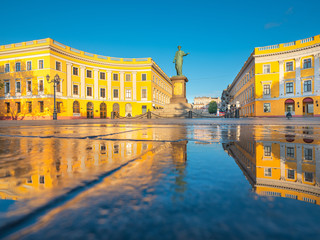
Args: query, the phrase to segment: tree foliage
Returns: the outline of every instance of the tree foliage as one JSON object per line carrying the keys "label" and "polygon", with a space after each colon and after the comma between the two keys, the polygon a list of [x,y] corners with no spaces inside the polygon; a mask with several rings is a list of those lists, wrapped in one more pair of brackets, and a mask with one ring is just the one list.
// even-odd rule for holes
{"label": "tree foliage", "polygon": [[212,113],[216,114],[217,112],[217,103],[215,101],[211,101],[209,104],[208,111],[210,114],[214,114]]}

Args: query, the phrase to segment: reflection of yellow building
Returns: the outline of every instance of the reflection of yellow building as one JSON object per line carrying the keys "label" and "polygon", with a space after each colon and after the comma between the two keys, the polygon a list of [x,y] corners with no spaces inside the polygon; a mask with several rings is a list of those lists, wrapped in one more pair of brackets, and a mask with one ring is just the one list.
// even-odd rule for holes
{"label": "reflection of yellow building", "polygon": [[283,117],[289,111],[295,116],[299,117],[304,116],[320,116],[320,108],[319,104],[320,98],[320,69],[319,58],[320,50],[319,46],[320,42],[320,35],[287,43],[255,48],[234,80],[228,88],[228,93],[231,97],[230,105],[240,104],[240,116]]}
{"label": "reflection of yellow building", "polygon": [[47,38],[45,39],[0,46],[0,81],[5,85],[0,92],[0,118],[37,119],[47,119],[52,116],[53,108],[53,85],[46,82],[47,73],[53,78],[57,73],[61,80],[57,87],[57,109],[59,118],[103,118],[110,117],[112,111],[119,112],[120,116],[133,116],[141,114],[154,107],[160,108],[170,101],[172,93],[172,85],[169,78],[151,58],[119,58],[102,56],[81,51]]}
{"label": "reflection of yellow building", "polygon": [[[257,129],[252,133],[246,129],[241,131],[240,136],[240,141],[229,144],[224,144],[224,147],[235,160],[246,176],[249,181],[255,189],[256,194],[267,196],[274,196],[290,198],[313,203],[320,204],[320,150],[319,146],[320,142],[313,139],[307,135],[312,134],[312,129],[308,128],[299,129],[290,128],[286,129],[287,134],[283,134],[276,131],[270,135],[271,140],[265,140],[261,137],[264,134]],[[253,136],[259,139],[254,140]],[[250,137],[248,134],[252,134]]]}

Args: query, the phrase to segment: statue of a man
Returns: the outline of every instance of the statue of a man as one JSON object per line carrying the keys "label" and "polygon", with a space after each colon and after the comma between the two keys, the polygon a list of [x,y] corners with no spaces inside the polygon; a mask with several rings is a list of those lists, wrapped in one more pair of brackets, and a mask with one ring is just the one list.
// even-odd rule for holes
{"label": "statue of a man", "polygon": [[183,61],[183,57],[188,55],[190,53],[185,53],[181,50],[181,46],[178,46],[178,50],[179,49],[176,53],[174,58],[173,63],[175,63],[176,73],[177,71],[177,76],[182,76],[182,69]]}

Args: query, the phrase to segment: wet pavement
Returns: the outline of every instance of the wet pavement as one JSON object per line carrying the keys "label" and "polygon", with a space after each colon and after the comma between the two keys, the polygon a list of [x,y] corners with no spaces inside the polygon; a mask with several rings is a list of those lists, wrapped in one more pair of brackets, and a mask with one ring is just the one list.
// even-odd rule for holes
{"label": "wet pavement", "polygon": [[319,219],[320,215],[320,124],[316,118],[286,120],[282,119],[206,120],[190,120],[103,121],[99,120],[89,121],[0,121],[0,238],[21,239],[207,239],[316,239],[320,237]]}

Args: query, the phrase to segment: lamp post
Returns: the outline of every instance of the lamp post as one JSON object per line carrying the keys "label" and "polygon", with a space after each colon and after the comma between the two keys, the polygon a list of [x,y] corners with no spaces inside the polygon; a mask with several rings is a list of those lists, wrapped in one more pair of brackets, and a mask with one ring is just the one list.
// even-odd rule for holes
{"label": "lamp post", "polygon": [[48,73],[46,77],[48,83],[54,83],[54,107],[53,116],[53,120],[57,120],[57,116],[56,101],[56,87],[57,83],[61,82],[60,81],[60,78],[58,74],[55,75],[54,79],[51,79],[50,81],[50,77]]}

